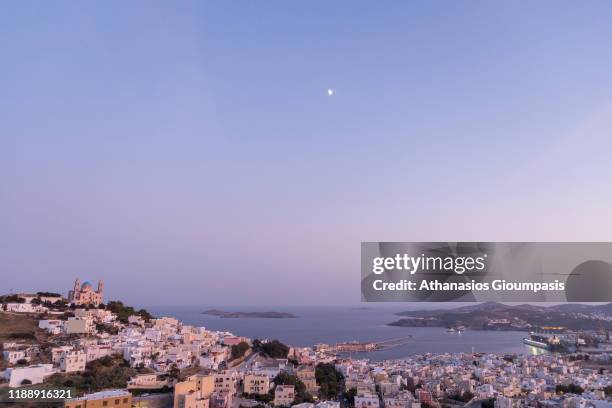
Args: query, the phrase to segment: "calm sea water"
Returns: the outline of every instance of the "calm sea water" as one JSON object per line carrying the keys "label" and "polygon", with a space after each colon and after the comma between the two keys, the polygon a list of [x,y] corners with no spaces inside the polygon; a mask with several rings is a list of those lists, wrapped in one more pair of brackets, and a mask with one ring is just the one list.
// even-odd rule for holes
{"label": "calm sea water", "polygon": [[[317,343],[333,344],[337,342],[354,341],[375,341],[411,335],[412,339],[407,344],[387,350],[355,355],[376,360],[403,358],[414,354],[454,352],[471,352],[516,353],[531,354],[537,351],[522,344],[522,339],[526,333],[514,331],[466,331],[460,334],[447,333],[445,328],[409,328],[389,326],[386,324],[400,318],[393,314],[402,309],[336,307],[286,308],[275,308],[274,310],[293,313],[297,318],[281,319],[249,318],[221,318],[200,313],[211,308],[149,308],[155,316],[172,316],[187,324],[203,326],[213,330],[226,330],[238,335],[253,338],[262,338],[277,339],[290,345],[303,346],[311,346]],[[224,309],[231,311],[267,311],[263,309]]]}

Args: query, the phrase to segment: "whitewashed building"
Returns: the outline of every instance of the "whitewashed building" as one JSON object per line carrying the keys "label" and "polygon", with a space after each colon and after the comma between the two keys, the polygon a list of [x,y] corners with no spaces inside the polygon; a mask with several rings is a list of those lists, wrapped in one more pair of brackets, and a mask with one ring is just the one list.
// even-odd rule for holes
{"label": "whitewashed building", "polygon": [[6,309],[4,309],[8,312],[19,313],[45,313],[49,309],[40,305],[36,305],[29,303],[6,303]]}
{"label": "whitewashed building", "polygon": [[39,320],[38,325],[39,328],[47,331],[51,334],[56,335],[61,333],[64,329],[64,322],[61,320],[53,319],[55,320]]}
{"label": "whitewashed building", "polygon": [[85,352],[76,350],[71,350],[67,351],[64,351],[60,357],[59,364],[61,371],[68,373],[73,372],[84,371],[86,364],[86,356]]}
{"label": "whitewashed building", "polygon": [[42,383],[45,378],[55,373],[52,364],[40,364],[38,365],[34,365],[27,367],[7,368],[1,375],[7,380],[9,387],[18,387],[25,384],[23,383],[34,384]]}
{"label": "whitewashed building", "polygon": [[27,355],[27,354],[26,350],[6,350],[4,351],[3,352],[3,357],[5,361],[12,365],[17,364],[18,361],[22,360],[29,361],[30,359]]}

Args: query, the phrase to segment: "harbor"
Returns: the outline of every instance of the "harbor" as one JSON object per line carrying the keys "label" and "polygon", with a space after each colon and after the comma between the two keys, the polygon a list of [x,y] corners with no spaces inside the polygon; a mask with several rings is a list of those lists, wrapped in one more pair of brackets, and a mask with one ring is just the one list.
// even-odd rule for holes
{"label": "harbor", "polygon": [[610,341],[610,335],[607,330],[602,337],[595,332],[572,331],[562,327],[541,327],[536,331],[530,332],[528,337],[523,338],[523,344],[537,348],[546,351],[562,353],[572,353],[607,354],[612,351],[612,344]]}
{"label": "harbor", "polygon": [[341,354],[342,353],[355,353],[370,352],[388,350],[408,344],[412,339],[412,335],[407,335],[405,336],[376,341],[362,342],[357,341],[343,342],[336,343],[336,345],[318,344],[314,347],[318,350]]}

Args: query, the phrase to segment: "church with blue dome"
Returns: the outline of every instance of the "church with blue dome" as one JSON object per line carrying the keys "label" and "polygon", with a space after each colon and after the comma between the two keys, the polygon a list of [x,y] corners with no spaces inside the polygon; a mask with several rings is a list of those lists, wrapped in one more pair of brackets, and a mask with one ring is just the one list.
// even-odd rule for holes
{"label": "church with blue dome", "polygon": [[95,291],[90,281],[84,281],[81,285],[79,279],[75,279],[73,290],[69,291],[68,298],[70,303],[76,305],[90,305],[99,306],[103,301],[103,281],[101,280],[97,283],[97,288]]}

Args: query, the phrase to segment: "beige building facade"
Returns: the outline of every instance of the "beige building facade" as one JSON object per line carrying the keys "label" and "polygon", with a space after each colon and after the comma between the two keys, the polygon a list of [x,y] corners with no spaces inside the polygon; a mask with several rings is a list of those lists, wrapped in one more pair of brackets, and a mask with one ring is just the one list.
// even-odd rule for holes
{"label": "beige building facade", "polygon": [[256,374],[252,373],[244,375],[244,392],[248,394],[254,394],[263,395],[268,393],[270,389],[270,381],[269,377],[265,374]]}
{"label": "beige building facade", "polygon": [[307,365],[303,365],[298,367],[296,373],[297,377],[303,382],[309,394],[313,396],[317,396],[319,388],[316,382],[315,370],[314,366]]}
{"label": "beige building facade", "polygon": [[174,391],[174,399],[173,408],[210,408],[210,398],[215,388],[214,376],[211,374],[206,374],[204,375],[198,374],[190,377],[185,381],[175,384]]}
{"label": "beige building facade", "polygon": [[278,385],[275,389],[274,406],[282,406],[289,407],[293,404],[295,397],[295,390],[293,385]]}
{"label": "beige building facade", "polygon": [[131,408],[132,402],[132,396],[130,392],[123,390],[108,390],[86,395],[82,397],[65,401],[64,406],[66,408]]}

